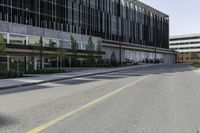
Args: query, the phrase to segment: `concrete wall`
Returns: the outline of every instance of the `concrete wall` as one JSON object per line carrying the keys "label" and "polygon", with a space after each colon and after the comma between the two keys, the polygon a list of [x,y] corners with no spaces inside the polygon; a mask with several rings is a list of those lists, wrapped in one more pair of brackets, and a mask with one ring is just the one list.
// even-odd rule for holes
{"label": "concrete wall", "polygon": [[168,54],[164,54],[164,61],[163,59],[164,62],[162,63],[167,64],[172,64],[176,63],[176,56],[174,55]]}
{"label": "concrete wall", "polygon": [[[106,52],[106,53],[103,57],[103,59],[110,59],[111,56],[113,52],[115,52],[117,59],[118,62],[119,60],[119,49],[118,48],[106,47],[102,47],[102,51]],[[122,53],[122,55],[123,55],[123,54]]]}
{"label": "concrete wall", "polygon": [[[41,28],[30,26],[29,26],[18,24],[13,23],[5,22],[0,21],[0,32],[12,33],[16,34],[29,35],[45,37],[59,39],[66,40],[70,40],[71,36],[72,35],[78,42],[82,42],[87,43],[88,41],[89,36],[76,34],[65,32],[54,30],[49,29]],[[99,40],[101,41],[101,38],[92,36],[93,43],[96,45],[97,45]]]}
{"label": "concrete wall", "polygon": [[[127,59],[128,59],[135,62],[141,62],[146,59],[146,58],[150,60],[154,60],[155,58],[155,53],[153,52],[139,51],[127,49],[122,49],[121,55],[122,61],[122,62],[126,60]],[[159,53],[157,53],[156,56],[157,59],[163,60],[163,63],[166,64],[171,64],[175,63],[175,57],[177,57],[173,54]],[[106,52],[106,55],[102,58],[105,59],[110,59],[112,53],[114,50],[117,58],[118,63],[119,61],[119,51],[120,51],[118,47],[108,47],[104,46],[103,45],[102,50]]]}

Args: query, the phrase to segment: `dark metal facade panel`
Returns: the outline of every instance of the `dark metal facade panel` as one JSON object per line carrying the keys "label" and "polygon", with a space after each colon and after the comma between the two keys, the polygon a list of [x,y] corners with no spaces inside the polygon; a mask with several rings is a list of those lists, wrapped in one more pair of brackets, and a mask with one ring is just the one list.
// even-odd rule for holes
{"label": "dark metal facade panel", "polygon": [[137,44],[149,46],[154,46],[164,48],[168,48],[169,38],[169,21],[167,16],[161,13],[157,13],[156,14],[157,10],[153,11],[153,9],[143,5],[131,2],[122,2],[122,0],[0,0],[0,20],[10,22],[39,27],[57,30],[100,37],[104,39],[124,42]]}

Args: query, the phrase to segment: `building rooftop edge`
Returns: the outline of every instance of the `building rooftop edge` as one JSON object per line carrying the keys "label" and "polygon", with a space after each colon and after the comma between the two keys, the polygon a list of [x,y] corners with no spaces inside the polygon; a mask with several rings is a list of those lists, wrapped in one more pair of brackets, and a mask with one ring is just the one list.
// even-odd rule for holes
{"label": "building rooftop edge", "polygon": [[170,36],[170,39],[177,38],[182,38],[191,37],[200,36],[200,33],[196,33],[192,34],[188,34],[176,35]]}
{"label": "building rooftop edge", "polygon": [[166,18],[169,18],[169,15],[166,14],[161,11],[160,11],[149,5],[145,3],[138,0],[126,0],[127,2],[136,4],[137,5],[141,7],[143,7],[153,12],[153,13],[161,15]]}
{"label": "building rooftop edge", "polygon": [[147,4],[140,1],[137,1],[145,7],[151,10],[151,11],[155,11],[154,12],[167,18],[169,18],[169,14],[168,16],[167,14],[162,12],[163,11],[160,11],[149,5],[147,5]]}

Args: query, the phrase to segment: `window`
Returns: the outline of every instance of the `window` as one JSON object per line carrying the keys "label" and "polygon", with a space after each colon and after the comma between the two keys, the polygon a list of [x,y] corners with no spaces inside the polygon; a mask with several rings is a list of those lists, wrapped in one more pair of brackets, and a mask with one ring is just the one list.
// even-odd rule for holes
{"label": "window", "polygon": [[0,37],[4,38],[3,39],[3,42],[6,43],[7,43],[7,34],[5,33],[0,33]]}
{"label": "window", "polygon": [[81,50],[82,50],[82,46],[81,42],[77,42],[78,44],[78,49]]}
{"label": "window", "polygon": [[26,43],[26,37],[21,35],[18,35],[10,34],[10,43],[12,44],[21,45],[25,45]]}
{"label": "window", "polygon": [[3,56],[0,56],[0,65],[1,67],[0,72],[6,71],[7,69],[7,57]]}
{"label": "window", "polygon": [[40,37],[35,37],[37,36],[33,37],[35,36],[30,36],[28,37],[29,45],[36,46],[40,46]]}
{"label": "window", "polygon": [[89,43],[84,43],[83,41],[82,46],[82,50],[86,50],[86,48],[88,44]]}
{"label": "window", "polygon": [[63,45],[63,48],[71,49],[71,42],[69,41],[62,41]]}
{"label": "window", "polygon": [[57,48],[59,45],[59,41],[58,40],[45,38],[44,41],[44,47]]}

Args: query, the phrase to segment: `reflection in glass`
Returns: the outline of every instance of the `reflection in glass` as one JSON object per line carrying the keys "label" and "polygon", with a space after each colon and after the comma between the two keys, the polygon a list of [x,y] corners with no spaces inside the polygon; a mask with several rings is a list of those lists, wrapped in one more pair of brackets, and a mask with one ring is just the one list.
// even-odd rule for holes
{"label": "reflection in glass", "polygon": [[7,57],[5,56],[0,56],[0,69],[1,67],[0,72],[2,72],[7,70]]}
{"label": "reflection in glass", "polygon": [[44,47],[57,48],[58,45],[59,47],[59,41],[57,40],[49,39],[45,38],[44,41]]}
{"label": "reflection in glass", "polygon": [[36,46],[40,46],[40,37],[36,37],[35,35],[35,37],[31,36],[29,36],[28,40],[29,38],[29,45]]}
{"label": "reflection in glass", "polygon": [[10,42],[11,44],[24,45],[26,44],[26,37],[25,36],[17,35],[10,34]]}
{"label": "reflection in glass", "polygon": [[7,43],[7,34],[4,33],[0,33],[0,37],[4,38],[3,39],[3,42],[6,43]]}

